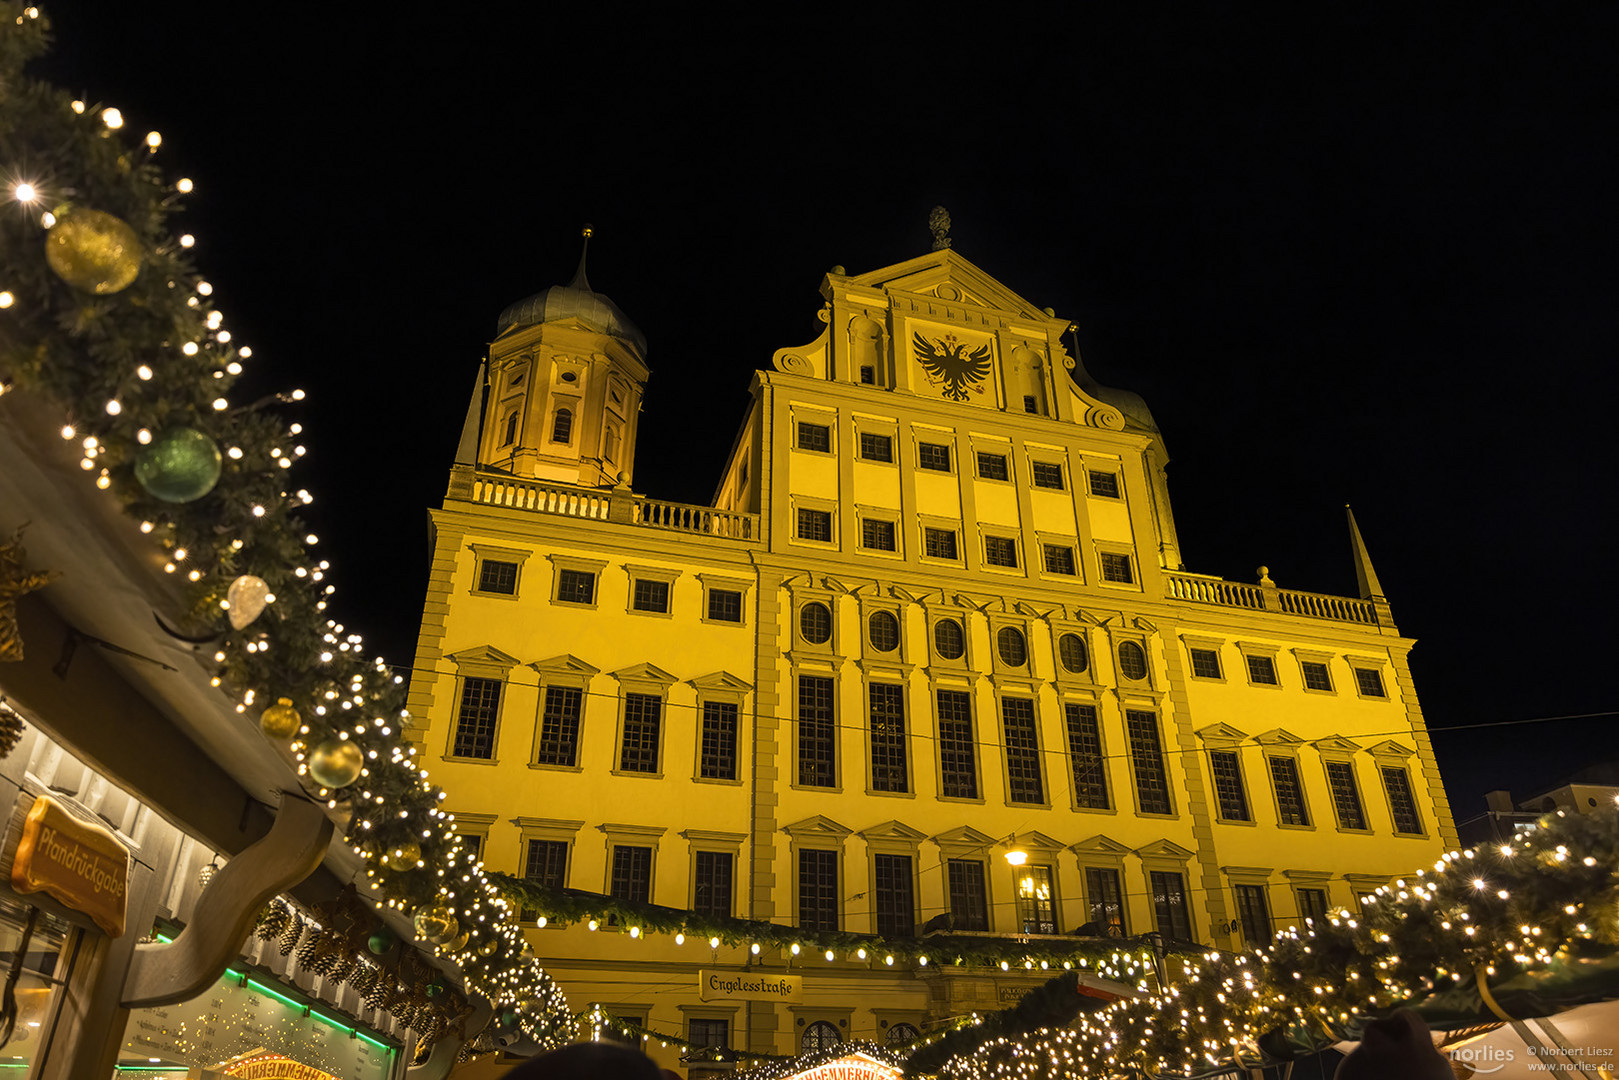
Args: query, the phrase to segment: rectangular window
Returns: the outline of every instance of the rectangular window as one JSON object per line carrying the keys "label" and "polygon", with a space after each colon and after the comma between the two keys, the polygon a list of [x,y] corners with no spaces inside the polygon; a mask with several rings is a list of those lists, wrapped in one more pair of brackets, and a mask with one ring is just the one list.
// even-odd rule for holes
{"label": "rectangular window", "polygon": [[708,593],[707,608],[707,616],[708,620],[738,623],[742,622],[742,593],[736,590],[710,589]]}
{"label": "rectangular window", "polygon": [[1280,823],[1299,826],[1310,825],[1296,758],[1271,755],[1269,764],[1277,799]]}
{"label": "rectangular window", "polygon": [[924,527],[924,552],[928,557],[951,560],[958,560],[957,533],[953,530]]}
{"label": "rectangular window", "polygon": [[734,702],[707,701],[703,703],[699,774],[702,779],[737,780],[737,753],[738,707]]}
{"label": "rectangular window", "polygon": [[937,693],[938,735],[941,776],[941,795],[952,798],[977,798],[976,759],[970,695],[963,691],[940,689]]}
{"label": "rectangular window", "polygon": [[1297,892],[1301,916],[1318,922],[1326,918],[1328,908],[1327,894],[1324,889],[1312,888],[1299,888]]}
{"label": "rectangular window", "polygon": [[1344,829],[1364,830],[1367,826],[1362,802],[1355,776],[1353,764],[1347,761],[1327,761],[1325,767],[1339,828]]}
{"label": "rectangular window", "polygon": [[860,382],[864,385],[875,385],[876,381],[875,368],[873,365],[861,365],[860,370]]}
{"label": "rectangular window", "polygon": [[1126,725],[1131,747],[1131,759],[1142,813],[1168,814],[1172,812],[1166,769],[1161,747],[1157,715],[1151,711],[1126,710]]}
{"label": "rectangular window", "polygon": [[1120,875],[1117,869],[1091,867],[1085,869],[1086,886],[1089,921],[1098,924],[1109,937],[1123,937],[1125,928]]}
{"label": "rectangular window", "polygon": [[1156,925],[1159,932],[1169,940],[1193,941],[1189,910],[1183,876],[1179,873],[1153,871],[1150,875]]}
{"label": "rectangular window", "polygon": [[565,569],[558,570],[556,601],[564,603],[593,604],[595,599],[594,595],[596,576],[594,572]]}
{"label": "rectangular window", "polygon": [[708,1047],[724,1049],[729,1047],[729,1020],[725,1018],[689,1018],[687,1040],[693,1047]]}
{"label": "rectangular window", "polygon": [[955,930],[984,931],[989,930],[987,895],[984,863],[975,860],[949,859],[947,865],[950,910]]}
{"label": "rectangular window", "polygon": [[1035,461],[1031,463],[1031,473],[1034,486],[1039,488],[1056,489],[1060,490],[1065,488],[1062,465],[1056,463]]}
{"label": "rectangular window", "polygon": [[989,566],[1018,567],[1017,548],[1016,541],[1012,538],[987,535],[984,539],[985,547],[985,561]]}
{"label": "rectangular window", "polygon": [[695,855],[694,910],[699,915],[714,918],[729,918],[732,914],[732,898],[734,857],[732,853],[698,851]]}
{"label": "rectangular window", "polygon": [[1023,400],[1025,414],[1038,414],[1038,404],[1036,396],[1032,395],[1024,395]]}
{"label": "rectangular window", "polygon": [[1273,658],[1266,655],[1247,654],[1245,658],[1250,682],[1257,685],[1279,685]]}
{"label": "rectangular window", "polygon": [[627,693],[625,697],[623,735],[620,765],[620,771],[653,774],[658,771],[662,700],[655,695]]}
{"label": "rectangular window", "polygon": [[798,853],[798,924],[804,930],[838,931],[838,878],[837,869],[838,851],[801,849]]}
{"label": "rectangular window", "polygon": [[[524,863],[524,879],[533,884],[547,888],[560,889],[565,887],[569,844],[563,841],[543,840],[529,840]],[[534,921],[540,914],[538,910],[524,909],[520,915],[522,921]]]}
{"label": "rectangular window", "polygon": [[832,538],[830,511],[799,508],[797,512],[797,536],[801,539],[822,542],[830,542]]}
{"label": "rectangular window", "polygon": [[1026,865],[1016,869],[1017,886],[1016,893],[1018,919],[1023,933],[1056,934],[1058,930],[1055,915],[1053,878],[1050,866]]}
{"label": "rectangular window", "polygon": [[801,421],[797,424],[798,442],[798,449],[820,452],[830,452],[830,426]]}
{"label": "rectangular window", "polygon": [[1043,804],[1044,798],[1040,767],[1038,737],[1033,700],[1024,698],[1006,697],[1001,700],[1006,762],[1009,782],[1009,802]]}
{"label": "rectangular window", "polygon": [[861,522],[861,546],[867,549],[889,551],[897,550],[896,526],[894,522],[864,517]]}
{"label": "rectangular window", "polygon": [[1332,685],[1329,670],[1325,663],[1316,661],[1301,661],[1301,668],[1304,683],[1307,689],[1322,691],[1332,691]]}
{"label": "rectangular window", "polygon": [[1117,583],[1132,584],[1134,580],[1130,556],[1125,554],[1107,553],[1100,553],[1101,576],[1104,581]]}
{"label": "rectangular window", "polygon": [[1110,498],[1120,498],[1120,493],[1119,479],[1116,473],[1102,471],[1090,470],[1088,474],[1090,494],[1094,496]]}
{"label": "rectangular window", "polygon": [[1358,667],[1354,669],[1359,692],[1364,696],[1382,698],[1387,697],[1380,671],[1375,669]]}
{"label": "rectangular window", "polygon": [[1404,767],[1385,766],[1381,770],[1390,803],[1395,833],[1418,835],[1422,834],[1423,829],[1419,812],[1407,771]]}
{"label": "rectangular window", "polygon": [[667,614],[669,611],[670,583],[663,581],[644,579],[636,579],[633,586],[632,605],[633,610]]}
{"label": "rectangular window", "polygon": [[463,681],[462,693],[457,715],[457,721],[450,751],[452,757],[492,760],[502,684],[499,679],[466,677]]}
{"label": "rectangular window", "polygon": [[1065,709],[1076,802],[1078,806],[1091,809],[1109,809],[1106,766],[1102,751],[1097,709],[1094,705],[1079,703],[1066,703]]}
{"label": "rectangular window", "polygon": [[914,888],[911,856],[878,854],[874,858],[875,933],[885,937],[912,937],[915,932]]}
{"label": "rectangular window", "polygon": [[457,838],[461,843],[463,850],[474,859],[481,860],[483,856],[483,848],[486,837],[480,833],[457,834]]}
{"label": "rectangular window", "polygon": [[609,895],[618,900],[642,903],[650,903],[650,881],[652,866],[652,848],[641,846],[614,845],[612,855]]}
{"label": "rectangular window", "polygon": [[1251,817],[1242,780],[1238,752],[1230,750],[1210,750],[1209,755],[1220,820],[1248,822]]}
{"label": "rectangular window", "polygon": [[1272,927],[1265,887],[1256,885],[1240,885],[1234,885],[1234,893],[1244,940],[1249,949],[1270,946],[1272,939]]}
{"label": "rectangular window", "polygon": [[1208,649],[1191,648],[1190,653],[1193,675],[1197,677],[1216,679],[1221,679],[1222,675],[1218,650]]}
{"label": "rectangular window", "polygon": [[859,456],[865,460],[889,463],[893,462],[893,441],[891,435],[863,432],[859,435]]}
{"label": "rectangular window", "polygon": [[535,760],[537,764],[570,767],[577,766],[577,747],[582,704],[582,690],[576,687],[548,686],[545,693],[539,737]]}
{"label": "rectangular window", "polygon": [[1073,576],[1077,573],[1073,547],[1061,545],[1046,544],[1042,546],[1045,570],[1047,573]]}
{"label": "rectangular window", "polygon": [[918,468],[925,470],[951,472],[951,447],[947,444],[920,442],[918,446]]}
{"label": "rectangular window", "polygon": [[869,688],[870,707],[871,777],[872,790],[886,792],[908,792],[906,723],[903,686],[892,684],[872,683]]}
{"label": "rectangular window", "polygon": [[831,678],[804,675],[799,677],[798,696],[798,783],[805,786],[836,787],[836,732],[833,696],[834,684]]}
{"label": "rectangular window", "polygon": [[515,595],[518,567],[517,563],[484,559],[480,565],[478,591],[508,595]]}
{"label": "rectangular window", "polygon": [[1009,480],[1008,458],[1004,455],[979,451],[976,456],[978,476],[984,479],[1004,481]]}

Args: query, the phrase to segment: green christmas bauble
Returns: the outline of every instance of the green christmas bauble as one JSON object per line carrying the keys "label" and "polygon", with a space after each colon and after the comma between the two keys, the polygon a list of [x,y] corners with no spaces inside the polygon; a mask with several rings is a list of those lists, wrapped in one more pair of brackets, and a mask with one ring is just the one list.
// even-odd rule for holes
{"label": "green christmas bauble", "polygon": [[222,456],[216,442],[203,432],[183,427],[163,432],[138,454],[134,468],[136,478],[143,488],[155,498],[172,503],[186,503],[206,495],[217,484],[222,468]]}
{"label": "green christmas bauble", "polygon": [[129,286],[138,275],[143,257],[139,238],[133,228],[119,218],[101,211],[81,209],[68,212],[48,231],[46,242],[46,260],[53,272],[70,285],[82,291],[100,295],[116,293]]}
{"label": "green christmas bauble", "polygon": [[427,985],[424,989],[425,995],[429,998],[436,998],[442,995],[445,989],[442,983],[435,981]]}
{"label": "green christmas bauble", "polygon": [[517,1026],[519,1018],[517,1011],[512,1009],[506,1009],[499,1014],[497,1022],[500,1028],[508,1030]]}
{"label": "green christmas bauble", "polygon": [[311,777],[325,788],[339,789],[347,786],[359,778],[364,764],[364,756],[358,745],[349,740],[331,739],[316,746],[310,751],[307,764]]}
{"label": "green christmas bauble", "polygon": [[446,904],[437,902],[418,908],[413,917],[413,926],[417,937],[424,942],[436,946],[443,945],[454,939],[459,932],[459,925],[452,909]]}
{"label": "green christmas bauble", "polygon": [[382,956],[393,948],[397,941],[397,937],[387,928],[378,930],[370,935],[367,941],[367,948],[374,955]]}

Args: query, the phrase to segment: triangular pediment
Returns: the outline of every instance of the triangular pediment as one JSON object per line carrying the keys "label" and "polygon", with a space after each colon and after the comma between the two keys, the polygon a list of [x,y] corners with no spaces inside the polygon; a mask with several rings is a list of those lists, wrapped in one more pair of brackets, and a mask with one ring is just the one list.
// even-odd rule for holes
{"label": "triangular pediment", "polygon": [[1103,834],[1098,834],[1069,846],[1070,850],[1078,854],[1121,856],[1131,853],[1132,849],[1116,840]]}
{"label": "triangular pediment", "polygon": [[1385,758],[1397,758],[1404,759],[1412,757],[1415,753],[1413,749],[1390,738],[1369,747],[1366,752],[1374,757]]}
{"label": "triangular pediment", "polygon": [[1189,862],[1195,853],[1165,838],[1161,838],[1137,849],[1135,853],[1141,858],[1152,858],[1182,862]]}
{"label": "triangular pediment", "polygon": [[952,249],[933,252],[896,264],[846,278],[848,285],[934,297],[946,303],[986,308],[1041,322],[1056,321],[1039,306],[1024,298]]}
{"label": "triangular pediment", "polygon": [[878,840],[901,841],[909,843],[917,843],[926,838],[926,834],[897,820],[891,820],[862,830],[857,834],[866,841]]}
{"label": "triangular pediment", "polygon": [[745,692],[752,690],[752,684],[741,678],[723,670],[720,670],[688,680],[689,684],[700,690],[711,691],[722,691]]}
{"label": "triangular pediment", "polygon": [[823,815],[816,815],[783,827],[782,831],[799,840],[810,839],[829,839],[841,841],[852,833],[851,829]]}
{"label": "triangular pediment", "polygon": [[1303,739],[1282,728],[1277,728],[1259,734],[1254,737],[1256,742],[1266,746],[1274,746],[1288,748],[1296,748],[1305,744]]}
{"label": "triangular pediment", "polygon": [[957,847],[989,847],[995,843],[996,839],[969,826],[964,826],[936,834],[930,838],[936,844]]}
{"label": "triangular pediment", "polygon": [[1060,850],[1064,847],[1063,843],[1043,833],[1036,831],[1023,832],[1014,836],[1014,846],[1049,853],[1053,853]]}
{"label": "triangular pediment", "polygon": [[642,682],[653,683],[669,686],[678,681],[677,677],[650,663],[643,662],[608,674],[622,682]]}
{"label": "triangular pediment", "polygon": [[574,674],[588,676],[598,674],[600,669],[571,654],[562,654],[545,660],[532,662],[527,666],[542,674]]}
{"label": "triangular pediment", "polygon": [[517,665],[519,660],[489,645],[479,645],[450,654],[447,658],[459,664],[484,664],[509,668]]}
{"label": "triangular pediment", "polygon": [[1346,738],[1337,735],[1315,740],[1312,744],[1318,751],[1345,754],[1352,754],[1358,752],[1361,748],[1358,744]]}
{"label": "triangular pediment", "polygon": [[1199,739],[1206,743],[1217,745],[1227,745],[1242,742],[1248,738],[1247,734],[1232,726],[1223,722],[1210,725],[1194,732]]}

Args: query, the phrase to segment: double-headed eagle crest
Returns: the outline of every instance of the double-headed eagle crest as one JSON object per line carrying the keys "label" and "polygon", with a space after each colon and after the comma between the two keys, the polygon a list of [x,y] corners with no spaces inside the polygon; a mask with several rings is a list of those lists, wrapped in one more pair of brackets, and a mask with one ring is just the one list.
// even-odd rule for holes
{"label": "double-headed eagle crest", "polygon": [[983,388],[974,384],[980,383],[988,376],[991,366],[991,347],[987,343],[967,353],[970,344],[958,341],[952,333],[942,340],[928,341],[919,333],[913,333],[913,345],[917,359],[926,372],[930,383],[942,386],[942,395],[949,400],[966,401],[969,391],[982,394]]}

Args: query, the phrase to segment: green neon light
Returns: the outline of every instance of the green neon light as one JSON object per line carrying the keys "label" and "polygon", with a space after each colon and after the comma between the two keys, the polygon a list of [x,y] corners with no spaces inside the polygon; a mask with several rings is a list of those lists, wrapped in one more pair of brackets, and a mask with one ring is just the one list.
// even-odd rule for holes
{"label": "green neon light", "polygon": [[306,1003],[297,1001],[278,992],[272,988],[250,977],[246,981],[247,986],[256,988],[267,995],[275,998],[302,1012],[310,1008]]}

